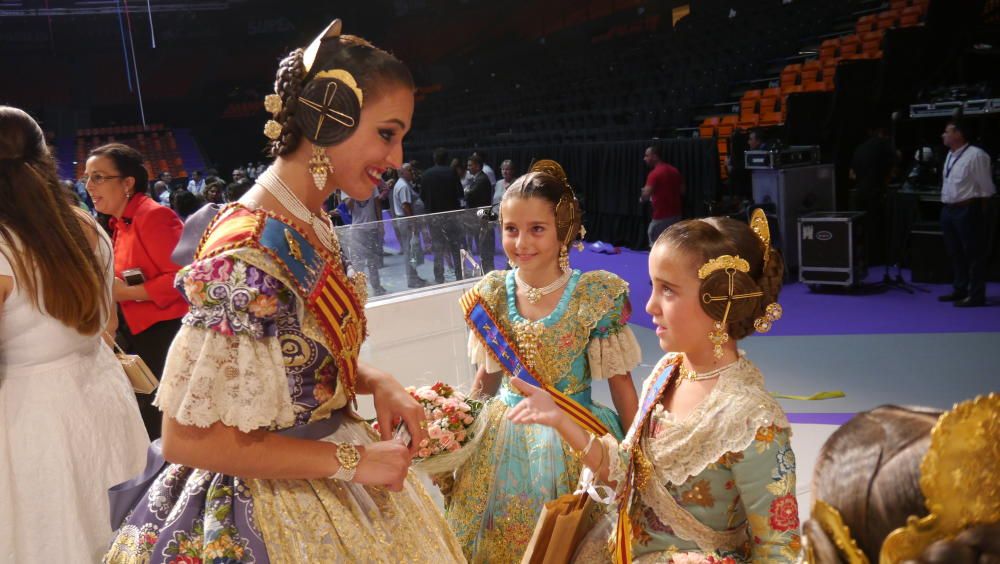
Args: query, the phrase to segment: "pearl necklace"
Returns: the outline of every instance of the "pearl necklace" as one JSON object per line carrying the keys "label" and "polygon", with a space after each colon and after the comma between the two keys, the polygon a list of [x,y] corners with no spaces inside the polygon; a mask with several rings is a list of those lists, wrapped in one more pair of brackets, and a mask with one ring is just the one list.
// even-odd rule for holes
{"label": "pearl necklace", "polygon": [[333,229],[331,219],[324,214],[317,214],[310,211],[273,169],[273,167],[269,167],[266,171],[257,178],[257,183],[278,200],[279,203],[295,217],[301,221],[310,225],[320,243],[338,258],[341,250],[339,241]]}
{"label": "pearl necklace", "polygon": [[563,274],[551,283],[541,288],[536,288],[531,286],[522,280],[519,273],[519,269],[514,269],[514,275],[515,281],[518,287],[525,291],[525,295],[527,300],[530,304],[534,304],[541,300],[542,297],[551,293],[565,286],[569,280],[572,274],[572,269],[564,269]]}
{"label": "pearl necklace", "polygon": [[719,368],[703,373],[698,373],[685,367],[682,362],[679,366],[680,372],[678,378],[678,384],[681,380],[690,381],[701,381],[716,378],[726,371],[736,366],[740,362],[738,360]]}

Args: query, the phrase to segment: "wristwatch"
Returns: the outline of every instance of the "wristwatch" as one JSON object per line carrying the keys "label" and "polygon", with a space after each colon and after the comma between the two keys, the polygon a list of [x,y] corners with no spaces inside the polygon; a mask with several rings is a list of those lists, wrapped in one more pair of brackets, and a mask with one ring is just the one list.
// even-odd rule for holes
{"label": "wristwatch", "polygon": [[355,445],[350,443],[342,443],[337,445],[337,449],[336,456],[341,466],[331,478],[349,482],[353,479],[357,467],[360,461],[361,457],[360,453]]}

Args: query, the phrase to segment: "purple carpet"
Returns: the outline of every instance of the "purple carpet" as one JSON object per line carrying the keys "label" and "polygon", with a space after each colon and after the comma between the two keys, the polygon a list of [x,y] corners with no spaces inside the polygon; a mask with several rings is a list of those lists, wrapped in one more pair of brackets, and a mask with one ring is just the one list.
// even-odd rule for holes
{"label": "purple carpet", "polygon": [[[991,307],[971,308],[955,308],[949,303],[938,302],[937,297],[950,291],[950,284],[920,284],[916,286],[930,291],[911,294],[895,288],[864,288],[848,293],[813,293],[802,283],[794,282],[785,286],[779,299],[784,311],[784,317],[775,324],[769,335],[792,336],[812,335],[965,332],[1000,332],[1000,284],[992,283],[987,285],[987,294]],[[574,267],[583,270],[605,269],[619,275],[630,283],[634,323],[652,328],[651,318],[644,310],[651,291],[648,275],[648,253],[624,249],[617,255],[593,253],[589,246],[584,252],[572,251],[571,260]],[[883,267],[873,267],[867,282],[874,283],[880,281],[884,271]],[[909,273],[904,271],[904,278],[909,281]]]}

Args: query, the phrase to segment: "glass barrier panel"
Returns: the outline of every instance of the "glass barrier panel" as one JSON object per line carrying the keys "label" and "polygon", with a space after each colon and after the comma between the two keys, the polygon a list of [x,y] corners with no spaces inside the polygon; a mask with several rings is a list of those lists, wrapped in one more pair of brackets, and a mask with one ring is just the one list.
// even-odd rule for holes
{"label": "glass barrier panel", "polygon": [[353,268],[368,275],[369,302],[408,292],[412,292],[482,276],[484,272],[504,267],[505,261],[498,224],[488,219],[488,207],[387,219],[381,221],[344,225],[336,228],[343,253]]}

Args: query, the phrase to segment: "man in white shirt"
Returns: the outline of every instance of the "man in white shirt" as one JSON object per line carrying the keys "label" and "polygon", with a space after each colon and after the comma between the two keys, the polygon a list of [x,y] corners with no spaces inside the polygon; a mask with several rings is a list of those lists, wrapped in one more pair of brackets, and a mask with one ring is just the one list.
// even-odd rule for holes
{"label": "man in white shirt", "polygon": [[501,169],[502,178],[497,180],[494,186],[493,203],[495,205],[500,203],[507,188],[510,186],[514,179],[514,169],[512,160],[508,159],[502,162]]}
{"label": "man in white shirt", "polygon": [[420,242],[420,225],[418,219],[403,219],[411,216],[423,214],[424,210],[423,202],[413,188],[413,168],[409,163],[404,163],[399,170],[399,178],[394,185],[392,196],[393,213],[396,222],[399,227],[397,231],[400,239],[401,251],[406,262],[407,284],[409,288],[419,288],[427,285],[427,281],[419,277],[416,266],[421,257],[416,254],[422,252],[422,246]]}
{"label": "man in white shirt", "polygon": [[205,180],[201,172],[196,170],[193,173],[186,189],[193,194],[200,196],[204,190],[205,186]]}
{"label": "man in white shirt", "polygon": [[984,207],[987,199],[997,192],[992,180],[990,156],[980,148],[968,144],[968,128],[960,122],[952,121],[947,125],[942,137],[944,143],[950,150],[946,158],[942,172],[942,203],[941,222],[945,245],[953,262],[954,281],[952,293],[938,297],[942,301],[952,301],[956,307],[975,307],[985,305],[985,250]]}

